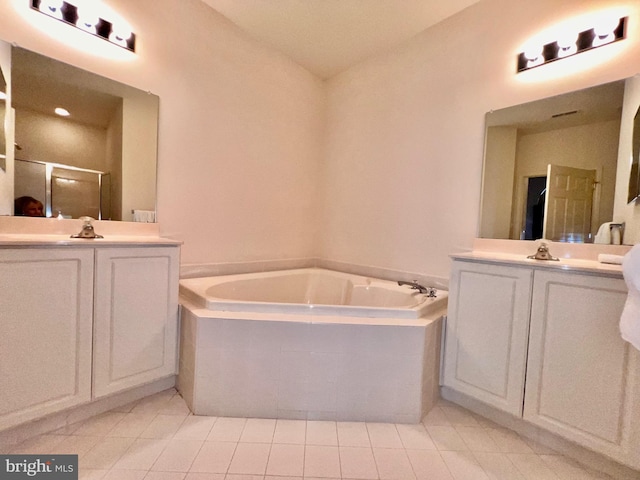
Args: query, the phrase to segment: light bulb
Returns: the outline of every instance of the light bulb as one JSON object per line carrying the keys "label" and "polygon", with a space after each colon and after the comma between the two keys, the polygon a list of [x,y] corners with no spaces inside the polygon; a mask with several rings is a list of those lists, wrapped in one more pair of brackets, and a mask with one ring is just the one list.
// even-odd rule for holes
{"label": "light bulb", "polygon": [[614,32],[620,23],[620,19],[609,15],[608,16],[604,16],[598,19],[593,29],[595,34],[592,44],[593,47],[600,46],[615,40],[615,36]]}
{"label": "light bulb", "polygon": [[619,18],[611,16],[604,16],[599,18],[594,26],[594,30],[595,34],[599,37],[604,37],[612,34],[619,25]]}
{"label": "light bulb", "polygon": [[534,61],[538,59],[542,55],[543,51],[543,47],[540,45],[529,45],[524,51],[524,55],[526,59],[530,61]]}
{"label": "light bulb", "polygon": [[109,40],[119,45],[127,47],[127,42],[130,38],[132,36],[132,32],[128,25],[124,24],[112,24],[112,30],[109,36]]}
{"label": "light bulb", "polygon": [[94,34],[96,30],[96,26],[100,20],[100,17],[98,12],[94,5],[90,4],[86,4],[78,8],[78,17],[77,26],[82,29],[90,32]]}
{"label": "light bulb", "polygon": [[523,54],[527,62],[526,68],[531,68],[542,64],[546,61],[543,55],[544,46],[540,44],[531,44],[524,48]]}
{"label": "light bulb", "polygon": [[62,19],[62,7],[64,2],[61,0],[41,0],[39,8],[41,12],[58,19]]}
{"label": "light bulb", "polygon": [[567,32],[561,34],[556,42],[559,48],[558,51],[558,57],[562,58],[577,53],[577,44],[578,34],[571,32],[572,33]]}

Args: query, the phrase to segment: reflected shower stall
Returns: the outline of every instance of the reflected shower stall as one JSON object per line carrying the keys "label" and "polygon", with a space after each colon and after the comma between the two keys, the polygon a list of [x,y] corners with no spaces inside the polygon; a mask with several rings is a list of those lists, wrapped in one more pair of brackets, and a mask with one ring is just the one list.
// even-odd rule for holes
{"label": "reflected shower stall", "polygon": [[111,219],[111,173],[48,162],[16,159],[15,164],[15,198],[27,195],[42,201],[44,205],[46,217],[75,218],[86,216],[101,220]]}

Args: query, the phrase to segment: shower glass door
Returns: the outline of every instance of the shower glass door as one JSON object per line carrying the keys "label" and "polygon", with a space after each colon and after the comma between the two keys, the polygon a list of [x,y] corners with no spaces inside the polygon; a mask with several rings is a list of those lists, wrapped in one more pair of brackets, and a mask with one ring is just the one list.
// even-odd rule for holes
{"label": "shower glass door", "polygon": [[110,173],[46,162],[16,159],[15,166],[15,197],[31,196],[43,202],[47,217],[78,218],[82,216],[90,216],[96,219],[106,220],[111,218],[111,177]]}
{"label": "shower glass door", "polygon": [[58,167],[53,167],[51,177],[51,194],[52,216],[56,216],[60,215],[71,218],[78,218],[82,216],[89,216],[97,219],[101,217],[100,212],[100,183],[99,175],[89,172],[74,170]]}

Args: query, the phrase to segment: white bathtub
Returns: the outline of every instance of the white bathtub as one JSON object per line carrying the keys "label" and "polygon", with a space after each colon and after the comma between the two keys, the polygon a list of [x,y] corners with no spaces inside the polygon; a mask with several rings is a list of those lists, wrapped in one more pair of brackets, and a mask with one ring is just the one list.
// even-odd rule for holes
{"label": "white bathtub", "polygon": [[435,296],[431,297],[393,282],[316,268],[292,270],[189,279],[180,281],[180,293],[198,306],[217,311],[328,315],[355,317],[416,319],[441,308],[447,302],[447,291],[434,290]]}
{"label": "white bathtub", "polygon": [[437,291],[435,299],[388,281],[318,269],[299,269],[284,271],[187,279],[180,281],[181,301],[180,365],[177,386],[194,414],[216,416],[407,423],[418,423],[434,404],[438,396],[438,380],[442,319],[446,309],[447,291]]}

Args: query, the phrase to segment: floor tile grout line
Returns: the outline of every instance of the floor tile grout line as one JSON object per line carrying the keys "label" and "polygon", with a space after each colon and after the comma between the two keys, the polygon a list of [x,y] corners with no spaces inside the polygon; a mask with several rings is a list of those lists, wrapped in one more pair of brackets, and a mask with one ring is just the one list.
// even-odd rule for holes
{"label": "floor tile grout line", "polygon": [[[88,455],[95,450],[99,443],[105,440],[117,438],[128,439],[132,442],[142,438],[142,432],[137,433],[137,436],[126,436],[122,437],[109,435],[120,425],[126,421],[127,415],[135,413],[132,411],[143,401],[139,401],[130,408],[128,412],[117,412],[123,414],[122,418],[115,422],[110,429],[106,429],[98,435],[76,435],[77,429],[73,431],[66,431],[57,435],[61,437],[77,437],[78,439],[87,438],[99,438],[99,442],[89,448],[83,455]],[[499,455],[506,457],[510,465],[512,465],[519,474],[524,475],[510,456],[518,453],[511,452],[499,447],[497,452],[484,452],[481,450],[473,450],[468,440],[461,436],[457,427],[465,427],[465,424],[452,424],[448,422],[450,427],[459,434],[462,439],[462,443],[467,449],[465,452],[471,452],[470,458],[485,474],[490,473],[481,465],[478,455],[483,453]],[[552,464],[548,464],[542,459],[542,454],[533,449],[519,433],[508,428],[495,425],[482,423],[478,421],[478,426],[489,435],[492,430],[503,429],[508,432],[512,432],[516,438],[525,442],[531,450],[521,455],[529,455],[543,462],[543,463],[554,476],[562,478],[562,470]],[[182,428],[189,417],[194,415],[190,413],[183,415],[180,424],[170,436],[159,438],[146,438],[146,440],[162,440],[166,438],[168,442],[159,454],[158,458],[166,451],[172,439],[176,439],[177,432]],[[184,474],[188,475],[193,464],[207,441],[212,430],[220,418],[216,417],[214,421],[203,438],[193,439],[201,441],[201,445],[190,464],[189,471]],[[378,465],[373,449],[372,435],[368,424],[377,422],[363,422],[366,430],[368,442],[367,448],[370,450],[373,457],[378,477],[380,476]],[[549,454],[574,464],[576,468],[587,473],[591,471],[588,467],[559,452],[554,452]],[[343,447],[347,448],[347,445],[341,445],[340,438],[338,434],[338,426],[340,422],[334,421],[336,432],[337,447],[340,472],[340,478],[342,478],[342,458],[340,450]],[[267,468],[273,452],[273,445],[275,442],[275,435],[277,426],[277,419],[274,419],[276,423],[271,434],[271,438],[265,471],[263,477],[267,476]],[[170,398],[163,402],[153,414],[151,421],[161,415],[162,409],[168,406],[178,394],[174,393]],[[399,436],[401,448],[408,458],[408,449],[406,443],[400,434],[399,425],[394,423],[394,427],[393,431]],[[308,426],[308,419],[305,423],[305,439],[303,447],[303,476],[306,465],[307,440]],[[116,463],[131,449],[131,444],[119,458],[107,469],[107,473],[112,470]],[[439,457],[444,461],[443,454],[446,450],[444,450],[435,445]],[[422,422],[420,424],[424,429],[429,438],[433,441],[427,429],[427,425]],[[235,443],[232,459],[235,454],[240,443],[238,439]],[[247,427],[247,420],[245,417],[240,437]],[[231,475],[229,471],[231,460],[226,470],[225,475]],[[145,471],[149,474],[152,470],[151,469],[158,459],[156,459],[153,463],[151,468]],[[39,436],[51,436],[52,432],[47,432]],[[448,464],[444,462],[446,467],[447,471],[452,472]],[[599,471],[595,471],[594,475],[603,476]],[[175,413],[166,413],[166,415],[175,415]],[[413,470],[414,475],[417,475],[414,468]],[[605,476],[601,478],[611,478]],[[467,457],[467,453],[463,454]],[[410,462],[413,469],[413,464]]]}
{"label": "floor tile grout line", "polygon": [[374,460],[374,466],[375,464],[377,478],[380,479],[380,473],[378,467],[373,450],[373,443],[371,439],[371,434],[369,430],[369,423],[365,421],[365,426],[369,440],[369,448],[371,452],[371,454]]}

